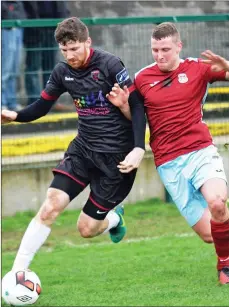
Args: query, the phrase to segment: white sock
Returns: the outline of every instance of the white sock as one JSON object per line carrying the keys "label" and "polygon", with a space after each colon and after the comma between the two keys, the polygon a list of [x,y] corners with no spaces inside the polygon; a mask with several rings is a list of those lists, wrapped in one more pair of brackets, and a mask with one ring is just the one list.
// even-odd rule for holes
{"label": "white sock", "polygon": [[24,269],[28,269],[29,265],[33,258],[36,253],[46,240],[49,235],[51,231],[51,228],[43,224],[42,224],[34,219],[32,219],[26,230],[23,237],[17,254],[14,262],[12,270]]}
{"label": "white sock", "polygon": [[112,210],[107,214],[106,218],[108,221],[108,226],[103,233],[107,233],[111,228],[113,228],[117,226],[120,220],[120,218],[118,214]]}

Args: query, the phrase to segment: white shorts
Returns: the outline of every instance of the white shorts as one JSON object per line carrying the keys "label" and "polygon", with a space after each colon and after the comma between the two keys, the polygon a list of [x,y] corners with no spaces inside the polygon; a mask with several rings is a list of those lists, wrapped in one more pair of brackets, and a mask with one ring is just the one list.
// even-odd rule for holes
{"label": "white shorts", "polygon": [[186,219],[190,226],[194,226],[201,218],[206,207],[207,207],[207,203],[200,191],[200,187],[208,180],[214,178],[221,178],[227,182],[222,159],[218,152],[216,146],[211,145],[206,148],[183,155],[180,156],[173,160],[163,164],[157,168],[159,175],[167,190],[180,212]]}

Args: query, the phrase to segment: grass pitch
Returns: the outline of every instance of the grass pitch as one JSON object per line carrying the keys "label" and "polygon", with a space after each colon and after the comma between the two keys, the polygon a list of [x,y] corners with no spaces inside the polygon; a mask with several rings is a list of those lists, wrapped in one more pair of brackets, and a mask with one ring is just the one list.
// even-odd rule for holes
{"label": "grass pitch", "polygon": [[[190,229],[173,204],[164,203],[156,199],[125,206],[125,218],[128,228],[128,233],[124,240],[118,244],[111,243],[107,234],[91,239],[82,239],[76,231],[76,221],[80,211],[65,211],[58,219],[54,226],[50,237],[35,258],[31,266],[41,279],[42,285],[42,293],[38,301],[32,306],[229,306],[229,286],[218,286],[216,272],[216,258],[213,245],[208,245],[202,242]],[[27,212],[2,219],[2,275],[10,270],[21,238],[34,212]]]}

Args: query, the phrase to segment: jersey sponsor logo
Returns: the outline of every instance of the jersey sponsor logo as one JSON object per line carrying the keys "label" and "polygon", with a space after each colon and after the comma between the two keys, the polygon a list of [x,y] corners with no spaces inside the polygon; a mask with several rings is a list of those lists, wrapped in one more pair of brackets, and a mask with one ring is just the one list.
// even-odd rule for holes
{"label": "jersey sponsor logo", "polygon": [[153,87],[161,81],[155,81],[151,83],[150,86],[151,87]]}
{"label": "jersey sponsor logo", "polygon": [[91,72],[91,76],[93,80],[98,81],[99,79],[99,72],[100,74],[99,70],[96,70]]}
{"label": "jersey sponsor logo", "polygon": [[116,75],[116,79],[119,85],[120,84],[124,82],[129,79],[129,75],[127,70],[126,69],[125,67],[124,69],[117,74]]}
{"label": "jersey sponsor logo", "polygon": [[74,81],[74,78],[73,78],[66,76],[65,77],[65,81]]}
{"label": "jersey sponsor logo", "polygon": [[182,74],[178,74],[178,82],[180,83],[184,83],[188,82],[188,78],[186,74],[184,73],[180,73]]}
{"label": "jersey sponsor logo", "polygon": [[88,95],[84,96],[79,97],[81,98],[75,99],[74,98],[74,102],[76,107],[81,109],[82,108],[102,107],[104,107],[108,105],[109,104],[107,99],[104,96],[102,92],[102,90],[98,91],[100,92],[95,93],[93,92]]}

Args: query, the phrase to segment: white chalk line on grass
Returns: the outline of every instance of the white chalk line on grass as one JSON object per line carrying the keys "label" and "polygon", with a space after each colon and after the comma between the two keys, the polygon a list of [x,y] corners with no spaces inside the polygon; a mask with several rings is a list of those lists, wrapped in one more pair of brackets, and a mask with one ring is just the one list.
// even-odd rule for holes
{"label": "white chalk line on grass", "polygon": [[[174,233],[176,234],[170,234],[158,236],[150,237],[142,237],[134,238],[123,240],[121,244],[137,243],[142,242],[150,241],[159,240],[163,238],[175,237],[176,238],[183,238],[192,237],[196,235],[195,233],[186,233],[180,234]],[[76,244],[71,241],[67,240],[63,241],[65,242],[60,242],[64,245],[73,248],[85,248],[89,247],[106,246],[112,245],[115,243],[109,242],[87,243],[80,244]],[[43,246],[43,251],[48,253],[53,251],[56,248],[48,247],[49,248],[44,247]],[[4,254],[15,254],[15,252],[13,251],[9,251]]]}
{"label": "white chalk line on grass", "polygon": [[[158,236],[150,237],[142,237],[129,239],[123,240],[121,244],[137,243],[142,242],[158,240],[163,238],[170,237],[181,238],[192,237],[196,235],[195,233],[184,233],[182,234],[170,234]],[[111,242],[106,242],[90,243],[76,244],[71,241],[67,240],[66,239],[63,243],[67,246],[74,248],[83,248],[101,246],[107,246],[115,244]],[[45,250],[48,252],[52,251],[52,248],[50,248]]]}

